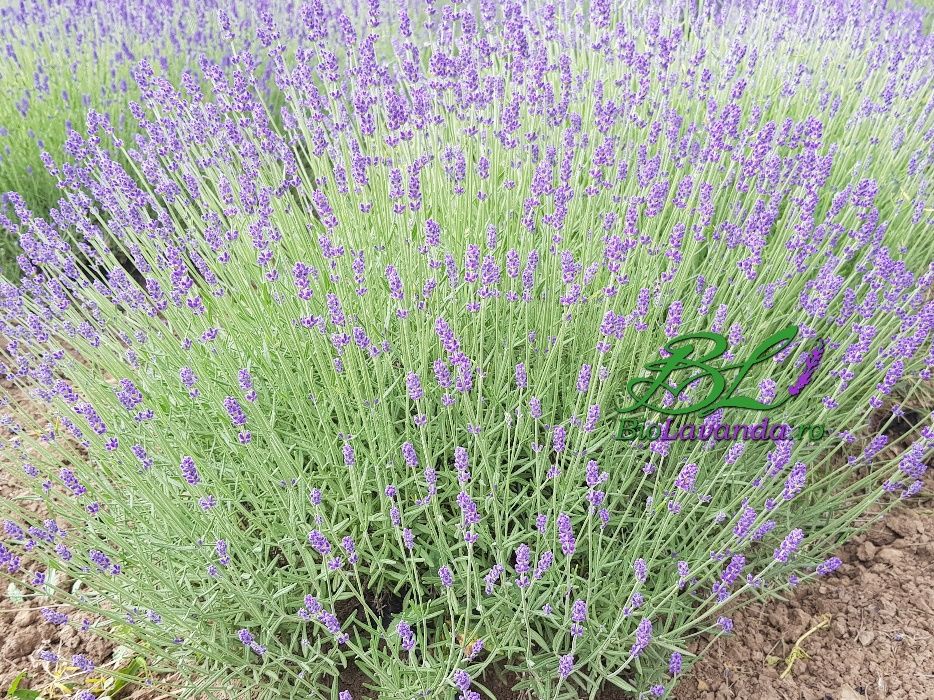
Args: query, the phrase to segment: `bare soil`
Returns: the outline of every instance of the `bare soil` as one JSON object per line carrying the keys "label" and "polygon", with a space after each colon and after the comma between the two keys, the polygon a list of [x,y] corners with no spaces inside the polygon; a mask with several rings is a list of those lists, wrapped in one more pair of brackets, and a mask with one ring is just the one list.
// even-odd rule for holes
{"label": "bare soil", "polygon": [[[901,700],[931,700],[934,694],[934,498],[911,509],[901,508],[870,532],[847,544],[838,555],[845,562],[832,578],[800,588],[793,599],[746,607],[734,615],[735,636],[718,640],[673,694],[677,700]],[[796,640],[818,626],[800,645],[807,656],[794,661],[786,677],[781,678]]]}

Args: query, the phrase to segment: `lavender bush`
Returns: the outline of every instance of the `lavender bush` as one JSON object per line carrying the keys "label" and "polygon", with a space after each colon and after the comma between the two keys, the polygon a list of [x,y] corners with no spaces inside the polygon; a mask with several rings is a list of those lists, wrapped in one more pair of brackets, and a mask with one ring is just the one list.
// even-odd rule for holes
{"label": "lavender bush", "polygon": [[[254,11],[269,11],[285,17],[295,12],[293,3],[283,0],[238,6],[212,0],[161,2],[149,0],[62,2],[58,0],[37,0],[33,2],[12,2],[0,7],[0,141],[0,193],[18,191],[34,211],[46,214],[59,198],[55,179],[48,174],[39,157],[44,150],[60,159],[68,131],[84,124],[88,110],[93,108],[121,141],[134,144],[133,121],[128,112],[128,104],[140,97],[129,72],[143,58],[159,67],[162,75],[177,85],[185,71],[200,75],[202,62],[227,65],[232,50],[217,22],[217,10],[227,6],[231,23],[245,40],[253,34]],[[5,236],[0,239],[0,259],[9,275],[15,271],[15,239]],[[266,102],[275,103],[279,95],[266,72],[258,73]],[[6,202],[0,194],[0,207]]]}
{"label": "lavender bush", "polygon": [[[887,435],[866,433],[872,413],[896,414],[934,367],[930,199],[932,43],[921,13],[865,3],[835,6],[729,3],[710,11],[679,4],[661,13],[596,3],[391,4],[305,4],[298,44],[283,41],[270,14],[256,16],[257,35],[241,37],[223,14],[218,23],[234,50],[228,68],[206,66],[207,89],[187,73],[179,90],[144,61],[134,71],[141,102],[129,105],[139,142],[116,144],[105,120],[92,110],[84,133],[68,132],[65,163],[44,158],[64,197],[45,221],[12,194],[13,215],[2,222],[22,243],[22,282],[0,284],[7,351],[3,445],[34,501],[9,500],[1,560],[18,585],[47,594],[53,570],[82,582],[43,610],[47,620],[113,637],[182,676],[182,695],[342,698],[353,667],[385,698],[480,698],[496,673],[532,698],[592,698],[608,683],[640,696],[664,696],[696,657],[687,648],[702,635],[729,633],[731,606],[835,571],[834,550],[866,513],[917,493],[934,443],[934,425],[908,431],[891,450]],[[722,332],[734,361],[790,323],[800,331],[779,355],[750,369],[741,388],[765,405],[782,393],[781,422],[829,428],[800,439],[625,442],[614,439],[627,388],[679,333]],[[737,406],[698,419],[706,428],[758,421],[762,414]],[[268,61],[284,103],[270,111],[256,75]],[[689,405],[707,389],[694,381],[664,406]]]}

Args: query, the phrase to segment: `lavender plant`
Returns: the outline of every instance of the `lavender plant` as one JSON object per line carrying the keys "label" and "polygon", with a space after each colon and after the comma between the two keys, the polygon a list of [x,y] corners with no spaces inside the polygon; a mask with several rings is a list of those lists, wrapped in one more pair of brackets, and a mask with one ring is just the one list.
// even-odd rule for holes
{"label": "lavender plant", "polygon": [[[77,3],[43,0],[35,2],[7,3],[0,10],[0,97],[0,193],[15,191],[25,198],[33,210],[46,215],[57,199],[56,181],[47,172],[39,156],[44,150],[61,159],[68,131],[83,126],[89,109],[95,110],[119,139],[133,145],[132,119],[128,119],[128,104],[139,98],[130,70],[142,58],[158,66],[165,77],[177,85],[184,71],[199,74],[202,60],[223,64],[229,60],[230,49],[216,20],[218,9],[227,6],[229,20],[244,39],[253,35],[255,12],[270,12],[286,17],[296,9],[287,0],[238,6],[215,2],[186,2],[179,0],[167,4],[148,0],[114,3],[97,0]],[[0,246],[6,274],[15,273],[15,240],[5,235]],[[271,83],[265,85],[262,74],[266,101],[273,104],[279,98]]]}
{"label": "lavender plant", "polygon": [[[355,668],[382,697],[480,698],[498,673],[531,698],[593,698],[608,683],[639,697],[665,695],[696,656],[691,642],[732,631],[731,607],[836,570],[832,550],[864,521],[862,515],[918,493],[934,441],[934,425],[910,430],[890,450],[886,434],[866,434],[870,417],[931,378],[934,270],[930,226],[931,44],[920,13],[864,3],[847,8],[731,3],[710,11],[679,4],[663,12],[592,3],[303,5],[301,45],[290,52],[268,13],[256,18],[263,56],[235,47],[228,70],[207,66],[208,89],[186,74],[179,89],[144,61],[134,70],[141,100],[129,110],[143,138],[119,145],[97,112],[66,139],[67,162],[44,158],[64,197],[45,220],[33,215],[19,195],[3,225],[22,242],[22,282],[0,284],[2,330],[7,339],[4,451],[33,497],[3,502],[7,518],[0,560],[19,585],[40,590],[54,569],[83,582],[43,613],[53,624],[91,627],[179,673],[183,696],[347,697],[348,669]],[[703,419],[706,440],[615,440],[626,386],[681,333],[723,333],[734,361],[790,323],[800,331],[776,357],[749,367],[742,389],[768,405],[783,391],[782,422],[829,429],[774,441],[717,440],[718,426],[758,420],[750,408],[719,409]],[[285,106],[272,115],[255,73],[263,60],[272,66]],[[665,408],[689,404],[705,391],[697,381],[666,395]],[[221,16],[231,47],[252,44],[239,37]]]}

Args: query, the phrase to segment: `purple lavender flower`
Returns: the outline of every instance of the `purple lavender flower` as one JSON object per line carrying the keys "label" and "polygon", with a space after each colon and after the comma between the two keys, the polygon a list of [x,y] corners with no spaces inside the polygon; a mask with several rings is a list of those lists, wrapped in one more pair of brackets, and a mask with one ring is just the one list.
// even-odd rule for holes
{"label": "purple lavender flower", "polygon": [[217,504],[216,498],[212,494],[204,497],[199,498],[198,504],[201,509],[206,511],[214,508]]}
{"label": "purple lavender flower", "polygon": [[183,476],[189,485],[197,485],[201,480],[199,473],[195,465],[193,458],[189,456],[186,456],[181,459],[180,468]]}
{"label": "purple lavender flower", "polygon": [[774,554],[775,561],[786,563],[791,555],[797,550],[804,538],[804,533],[802,529],[796,528],[789,533],[784,539],[778,548],[775,549]]}
{"label": "purple lavender flower", "polygon": [[562,552],[569,557],[573,555],[576,547],[576,542],[570,517],[562,511],[557,518],[558,535],[559,543],[561,544]]}
{"label": "purple lavender flower", "polygon": [[424,393],[418,375],[410,372],[406,377],[406,387],[409,398],[413,401],[417,401],[423,397]]}
{"label": "purple lavender flower", "polygon": [[640,558],[633,561],[633,568],[636,579],[640,584],[644,584],[646,582],[648,575],[648,567],[644,559]]}
{"label": "purple lavender flower", "polygon": [[359,560],[359,555],[356,550],[356,546],[352,537],[346,536],[341,539],[341,545],[348,557],[348,562],[352,565],[356,565]]}
{"label": "purple lavender flower", "polygon": [[22,528],[17,524],[7,519],[4,523],[4,531],[7,536],[16,541],[21,540],[25,538],[25,534]]}
{"label": "purple lavender flower", "polygon": [[799,462],[795,464],[786,480],[782,495],[784,500],[791,500],[802,491],[806,483],[807,469],[805,463]]}
{"label": "purple lavender flower", "polygon": [[680,675],[682,671],[682,655],[678,652],[673,652],[670,657],[669,664],[669,673],[672,677]]}
{"label": "purple lavender flower", "polygon": [[518,363],[515,368],[515,376],[517,388],[524,389],[528,386],[528,380],[526,370],[524,363]]}
{"label": "purple lavender flower", "polygon": [[713,587],[712,591],[720,602],[725,601],[729,596],[731,587],[739,577],[745,565],[746,560],[743,555],[737,554],[732,556],[728,564],[721,575],[721,579]]}
{"label": "purple lavender flower", "polygon": [[226,540],[218,540],[215,545],[215,552],[218,557],[218,562],[223,566],[229,566],[231,562],[228,552],[228,546]]}
{"label": "purple lavender flower", "polygon": [[403,651],[411,652],[415,646],[415,637],[414,632],[409,624],[405,620],[398,622],[396,631],[400,638]]}
{"label": "purple lavender flower", "polygon": [[245,629],[240,629],[237,634],[238,638],[244,646],[250,649],[259,656],[264,656],[267,650],[266,647],[257,642],[249,631]]}
{"label": "purple lavender flower", "polygon": [[755,542],[759,542],[778,525],[775,520],[768,520],[757,528],[756,529],[751,536],[751,540]]}
{"label": "purple lavender flower", "polygon": [[467,492],[462,491],[458,494],[457,501],[461,509],[462,519],[462,524],[464,532],[464,540],[469,544],[477,542],[477,534],[473,532],[473,526],[480,522],[480,517],[476,505]]}
{"label": "purple lavender flower", "polygon": [[436,247],[440,245],[441,241],[440,235],[441,233],[441,229],[438,223],[432,219],[428,218],[425,223],[425,245],[431,247]]}
{"label": "purple lavender flower", "polygon": [[767,404],[771,403],[775,398],[777,390],[777,383],[771,378],[766,378],[761,380],[758,386],[759,391],[757,395],[757,399],[760,403]]}
{"label": "purple lavender flower", "polygon": [[89,673],[94,670],[95,664],[88,658],[84,655],[80,654],[72,655],[72,665],[77,668],[80,673]]}
{"label": "purple lavender flower", "polygon": [[554,561],[554,554],[549,550],[547,550],[540,555],[533,576],[534,580],[539,580],[542,578],[552,565]]}
{"label": "purple lavender flower", "polygon": [[743,504],[739,519],[733,530],[733,534],[740,539],[744,539],[748,534],[757,517],[756,511],[747,504]]}
{"label": "purple lavender flower", "polygon": [[674,483],[675,487],[688,492],[692,492],[694,489],[694,485],[698,472],[698,465],[695,463],[689,463],[684,465]]}
{"label": "purple lavender flower", "polygon": [[587,618],[587,602],[581,599],[576,599],[572,606],[571,615],[572,624],[570,630],[571,637],[578,637],[582,636],[584,631],[583,624]]}
{"label": "purple lavender flower", "polygon": [[515,570],[519,577],[516,581],[517,585],[521,588],[526,588],[531,584],[527,575],[531,570],[531,551],[528,545],[522,543],[516,550],[516,559]]}
{"label": "purple lavender flower", "polygon": [[231,421],[234,426],[239,427],[245,425],[247,421],[247,418],[240,403],[233,397],[228,396],[224,400],[224,406],[228,413]]}
{"label": "purple lavender flower", "polygon": [[458,480],[461,485],[466,484],[470,479],[468,451],[464,447],[458,446],[454,450],[454,465],[458,475]]}
{"label": "purple lavender flower", "polygon": [[486,595],[490,595],[493,593],[495,585],[499,580],[506,569],[500,564],[495,564],[485,576],[484,578]]}
{"label": "purple lavender flower", "polygon": [[637,627],[636,632],[636,639],[630,650],[631,656],[638,658],[649,645],[652,639],[653,627],[650,618],[643,618]]}
{"label": "purple lavender flower", "polygon": [[558,675],[561,680],[568,678],[574,670],[574,658],[573,654],[567,654],[559,657],[558,664]]}
{"label": "purple lavender flower", "polygon": [[50,624],[60,626],[64,625],[68,623],[68,616],[65,614],[49,608],[41,608],[40,611],[45,621]]}
{"label": "purple lavender flower", "polygon": [[837,557],[831,557],[818,565],[816,568],[817,575],[822,576],[828,575],[839,568],[843,562]]}
{"label": "purple lavender flower", "polygon": [[553,430],[552,441],[552,445],[555,452],[559,454],[565,450],[566,444],[566,429],[561,426],[555,426]]}
{"label": "purple lavender flower", "polygon": [[143,401],[143,397],[135,385],[132,380],[124,378],[120,380],[121,390],[116,392],[118,399],[125,409],[132,411]]}
{"label": "purple lavender flower", "polygon": [[80,496],[87,493],[87,489],[79,481],[73,470],[66,468],[62,468],[59,473],[59,476],[65,486],[71,491],[73,496]]}
{"label": "purple lavender flower", "polygon": [[586,393],[590,386],[592,370],[591,365],[587,364],[581,366],[578,377],[576,387],[578,392],[582,393]]}
{"label": "purple lavender flower", "polygon": [[247,392],[253,389],[253,383],[251,374],[247,369],[243,368],[238,371],[238,383],[241,389]]}
{"label": "purple lavender flower", "polygon": [[456,688],[465,693],[470,688],[472,681],[470,677],[465,671],[458,669],[452,674],[452,681]]}
{"label": "purple lavender flower", "polygon": [[587,416],[582,430],[587,433],[593,432],[596,428],[600,417],[601,410],[599,404],[592,404],[588,409]]}
{"label": "purple lavender flower", "polygon": [[407,441],[403,443],[402,450],[403,459],[408,466],[414,468],[420,464],[414,447],[411,442]]}
{"label": "purple lavender flower", "polygon": [[37,653],[37,657],[41,660],[47,663],[54,664],[58,662],[59,656],[53,652],[46,650],[42,650]]}
{"label": "purple lavender flower", "polygon": [[327,538],[318,530],[313,530],[308,535],[308,541],[315,550],[324,557],[332,551],[331,545]]}

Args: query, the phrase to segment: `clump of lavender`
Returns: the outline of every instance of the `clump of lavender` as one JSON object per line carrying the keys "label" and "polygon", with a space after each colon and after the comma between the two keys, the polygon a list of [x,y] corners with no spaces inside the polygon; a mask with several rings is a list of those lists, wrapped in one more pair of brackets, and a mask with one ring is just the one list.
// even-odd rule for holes
{"label": "clump of lavender", "polygon": [[[16,191],[38,210],[47,213],[57,201],[57,173],[47,171],[48,158],[39,156],[44,150],[56,158],[62,157],[71,130],[82,128],[91,109],[101,129],[128,147],[133,147],[136,123],[128,116],[132,104],[141,98],[131,72],[141,58],[159,66],[171,84],[195,86],[202,80],[202,55],[209,63],[220,64],[230,59],[229,31],[236,28],[258,48],[269,34],[263,19],[272,15],[285,16],[291,3],[286,0],[239,6],[215,0],[164,3],[153,0],[129,0],[116,4],[102,0],[66,4],[42,0],[37,2],[7,3],[0,10],[0,92],[5,97],[0,103],[0,211],[7,208],[3,192]],[[271,81],[271,73],[263,70],[260,77],[265,99],[278,104],[281,94]],[[277,31],[288,38],[297,30],[295,23],[284,23]],[[1,261],[9,274],[16,271],[15,258]],[[9,246],[4,236],[3,249]]]}
{"label": "clump of lavender", "polygon": [[[34,591],[24,558],[80,579],[94,595],[75,595],[43,582],[79,613],[43,608],[48,621],[77,627],[89,612],[126,628],[194,687],[236,687],[270,699],[283,687],[313,698],[333,697],[351,661],[385,697],[475,697],[488,666],[508,664],[536,696],[561,700],[591,695],[606,681],[639,696],[664,694],[695,659],[684,651],[696,633],[730,633],[725,607],[836,570],[832,550],[867,508],[916,494],[934,444],[934,425],[909,431],[905,458],[854,446],[873,458],[840,459],[876,409],[895,388],[907,397],[932,372],[933,274],[926,179],[934,134],[920,94],[933,63],[921,14],[867,3],[856,12],[728,2],[703,13],[686,4],[642,13],[604,3],[326,3],[315,0],[297,8],[299,35],[288,37],[263,13],[256,32],[230,24],[226,64],[201,63],[204,79],[176,85],[150,60],[133,69],[139,97],[128,115],[140,137],[120,147],[97,112],[65,139],[65,158],[46,157],[63,199],[44,219],[15,194],[0,224],[20,240],[22,282],[0,281],[0,332],[7,340],[0,425],[4,452],[22,483],[44,501],[55,528],[14,501],[4,501],[0,567]],[[750,365],[737,394],[771,396],[792,384],[811,340],[824,339],[819,366],[775,415],[784,423],[828,426],[819,436],[778,442],[616,442],[617,398],[674,334],[731,330],[733,363],[792,320],[800,335],[779,357]],[[757,422],[762,414],[734,407],[704,417],[706,426]],[[281,104],[266,99],[269,80],[281,93]]]}

